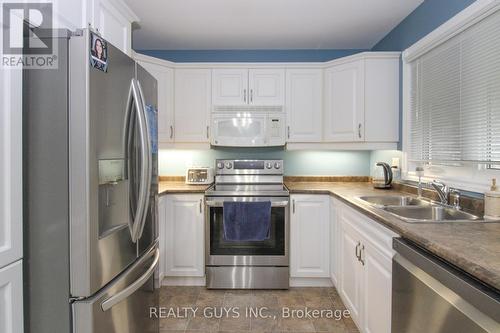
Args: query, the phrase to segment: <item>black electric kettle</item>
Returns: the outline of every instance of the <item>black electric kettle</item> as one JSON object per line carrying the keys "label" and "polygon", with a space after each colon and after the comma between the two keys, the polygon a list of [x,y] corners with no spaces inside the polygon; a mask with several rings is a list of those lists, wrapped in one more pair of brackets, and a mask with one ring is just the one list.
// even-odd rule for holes
{"label": "black electric kettle", "polygon": [[386,189],[391,188],[391,184],[393,179],[393,174],[391,168],[388,163],[382,162],[377,162],[374,170],[372,183],[374,188],[382,189]]}

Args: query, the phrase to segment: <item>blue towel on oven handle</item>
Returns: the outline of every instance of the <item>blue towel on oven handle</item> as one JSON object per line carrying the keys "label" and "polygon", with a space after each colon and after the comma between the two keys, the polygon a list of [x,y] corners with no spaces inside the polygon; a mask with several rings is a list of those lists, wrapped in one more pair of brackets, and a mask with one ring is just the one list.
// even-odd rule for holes
{"label": "blue towel on oven handle", "polygon": [[263,241],[269,239],[270,235],[271,215],[271,202],[269,201],[240,202],[232,201],[223,201],[223,219],[224,239],[228,241]]}

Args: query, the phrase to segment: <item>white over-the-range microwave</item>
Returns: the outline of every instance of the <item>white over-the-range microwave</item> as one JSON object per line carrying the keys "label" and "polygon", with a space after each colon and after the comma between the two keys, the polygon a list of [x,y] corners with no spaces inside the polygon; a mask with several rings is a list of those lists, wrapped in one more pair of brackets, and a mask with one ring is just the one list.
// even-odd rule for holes
{"label": "white over-the-range microwave", "polygon": [[240,147],[254,147],[281,146],[285,146],[285,114],[282,106],[215,106],[211,115],[212,129],[211,144],[215,146]]}

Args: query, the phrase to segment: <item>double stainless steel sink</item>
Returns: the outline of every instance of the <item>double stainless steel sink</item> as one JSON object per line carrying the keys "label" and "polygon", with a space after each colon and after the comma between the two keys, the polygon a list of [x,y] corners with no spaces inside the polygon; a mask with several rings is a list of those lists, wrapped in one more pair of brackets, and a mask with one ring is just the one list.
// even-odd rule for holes
{"label": "double stainless steel sink", "polygon": [[382,195],[378,196],[362,196],[358,198],[365,202],[390,213],[407,222],[418,223],[460,222],[498,222],[480,219],[480,217],[453,207],[447,206],[434,202],[410,196],[403,196],[395,195],[391,196]]}

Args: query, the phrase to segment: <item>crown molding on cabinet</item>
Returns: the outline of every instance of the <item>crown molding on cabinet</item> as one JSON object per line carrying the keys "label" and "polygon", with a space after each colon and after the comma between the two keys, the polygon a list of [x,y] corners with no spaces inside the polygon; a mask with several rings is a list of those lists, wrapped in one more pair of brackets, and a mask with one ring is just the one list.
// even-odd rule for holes
{"label": "crown molding on cabinet", "polygon": [[136,60],[148,62],[163,66],[174,68],[208,68],[212,69],[217,68],[242,68],[240,67],[250,68],[327,68],[331,66],[337,65],[363,59],[384,59],[399,58],[402,52],[363,52],[325,62],[259,62],[255,63],[251,62],[217,63],[210,62],[188,63],[177,63],[145,55],[134,51],[133,56]]}

